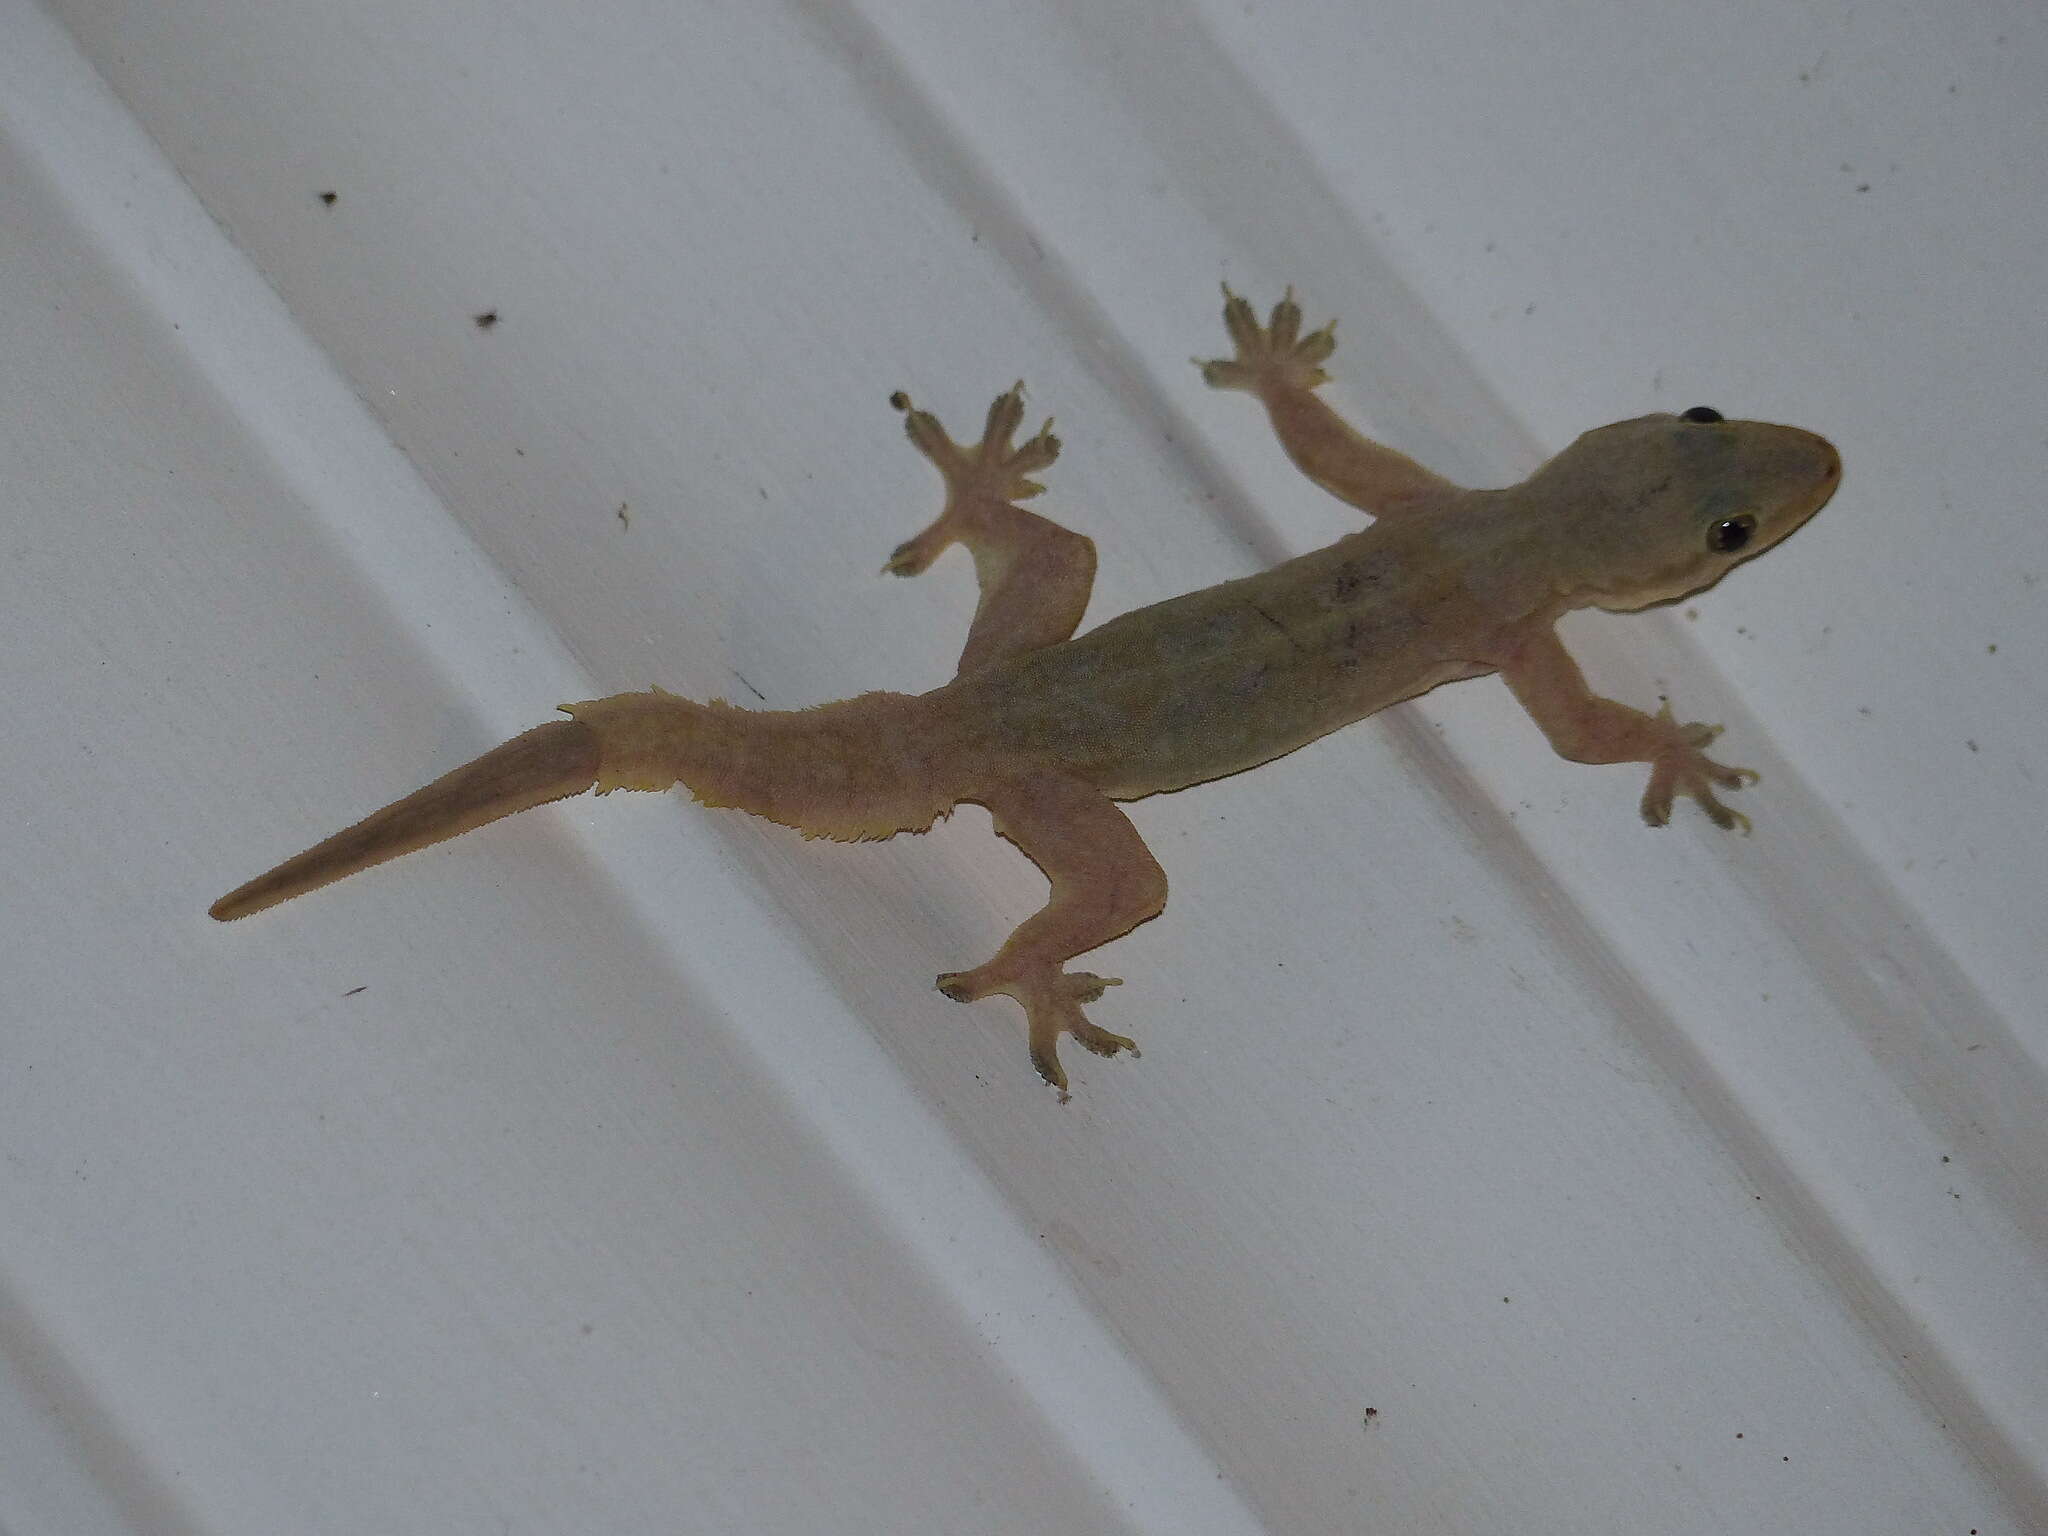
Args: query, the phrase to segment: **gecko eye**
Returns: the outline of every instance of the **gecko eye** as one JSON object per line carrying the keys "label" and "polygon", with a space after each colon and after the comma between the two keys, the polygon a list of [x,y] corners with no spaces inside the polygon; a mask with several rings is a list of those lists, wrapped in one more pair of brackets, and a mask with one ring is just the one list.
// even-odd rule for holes
{"label": "gecko eye", "polygon": [[1721,422],[1725,419],[1720,412],[1706,406],[1695,406],[1681,413],[1681,419],[1698,424],[1709,424]]}
{"label": "gecko eye", "polygon": [[1756,518],[1748,514],[1744,514],[1718,522],[1708,531],[1707,542],[1708,549],[1715,553],[1730,553],[1741,550],[1750,540],[1756,526]]}

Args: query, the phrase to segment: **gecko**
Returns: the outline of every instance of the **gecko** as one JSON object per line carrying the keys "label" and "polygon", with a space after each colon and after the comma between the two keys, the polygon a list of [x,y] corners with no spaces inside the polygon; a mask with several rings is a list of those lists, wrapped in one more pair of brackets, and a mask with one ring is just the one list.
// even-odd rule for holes
{"label": "gecko", "polygon": [[1362,530],[1261,572],[1130,611],[1076,637],[1097,568],[1093,541],[1022,506],[1061,450],[1050,419],[1021,445],[1022,383],[995,399],[978,443],[955,442],[935,416],[894,395],[909,438],[944,481],[942,514],[889,558],[885,572],[916,576],[956,543],[972,555],[980,596],[953,679],[919,696],[881,691],[795,711],[747,710],[652,689],[581,702],[235,889],[209,910],[228,922],[514,813],[587,791],[688,789],[706,806],[738,808],[817,837],[860,842],[927,830],[960,803],[976,803],[1049,880],[1050,896],[983,964],[937,977],[940,992],[963,1003],[1003,994],[1023,1006],[1031,1062],[1065,1100],[1062,1036],[1103,1057],[1138,1049],[1083,1012],[1121,980],[1065,967],[1159,914],[1168,878],[1119,804],[1243,772],[1443,683],[1497,673],[1559,755],[1576,763],[1649,765],[1642,819],[1662,827],[1685,795],[1719,828],[1750,828],[1715,795],[1756,779],[1706,755],[1720,727],[1676,720],[1667,701],[1655,716],[1594,693],[1553,628],[1573,608],[1633,611],[1698,592],[1802,526],[1836,491],[1842,461],[1828,440],[1797,427],[1725,418],[1709,407],[1643,416],[1587,431],[1517,486],[1467,490],[1355,430],[1317,393],[1335,346],[1334,322],[1306,334],[1291,288],[1265,321],[1226,285],[1223,318],[1235,355],[1198,363],[1209,386],[1256,396],[1289,458],[1314,483],[1375,520]]}

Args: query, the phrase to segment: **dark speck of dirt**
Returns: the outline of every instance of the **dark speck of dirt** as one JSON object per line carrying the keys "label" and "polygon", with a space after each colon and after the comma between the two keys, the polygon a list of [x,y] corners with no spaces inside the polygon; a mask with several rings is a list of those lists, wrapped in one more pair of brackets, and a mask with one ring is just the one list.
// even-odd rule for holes
{"label": "dark speck of dirt", "polygon": [[474,322],[479,329],[488,330],[494,327],[498,322],[500,317],[497,311],[493,309],[474,315]]}

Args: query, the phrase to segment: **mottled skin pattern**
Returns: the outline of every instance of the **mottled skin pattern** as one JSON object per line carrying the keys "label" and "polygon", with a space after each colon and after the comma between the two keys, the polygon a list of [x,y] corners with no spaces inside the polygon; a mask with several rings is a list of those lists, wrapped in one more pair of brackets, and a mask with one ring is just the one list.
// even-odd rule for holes
{"label": "mottled skin pattern", "polygon": [[1576,762],[1649,764],[1643,819],[1664,825],[1677,795],[1690,796],[1719,827],[1749,826],[1714,795],[1754,777],[1704,755],[1717,730],[1596,697],[1554,635],[1555,620],[1574,607],[1633,609],[1693,593],[1789,534],[1830,499],[1841,470],[1828,442],[1794,427],[1724,420],[1706,408],[1621,422],[1587,433],[1519,486],[1467,491],[1352,431],[1315,393],[1335,343],[1331,327],[1304,336],[1291,294],[1261,327],[1249,305],[1226,290],[1225,320],[1236,355],[1201,365],[1208,384],[1255,394],[1293,461],[1320,486],[1378,519],[1370,528],[1267,571],[1128,613],[1074,639],[1096,568],[1092,541],[1017,506],[1060,450],[1049,425],[1019,446],[1021,385],[995,400],[979,444],[955,444],[934,417],[897,395],[911,441],[940,469],[948,495],[942,517],[895,552],[885,569],[914,576],[956,541],[973,554],[982,597],[954,681],[921,697],[879,693],[799,712],[751,712],[650,691],[586,702],[377,813],[221,899],[211,914],[230,920],[510,813],[589,789],[689,787],[703,803],[739,807],[816,835],[855,841],[923,830],[958,803],[977,802],[1050,879],[1050,900],[986,963],[937,982],[961,1002],[1007,994],[1025,1007],[1033,1063],[1064,1094],[1056,1046],[1062,1033],[1103,1056],[1136,1047],[1089,1022],[1081,1009],[1115,981],[1063,967],[1159,913],[1167,878],[1116,803],[1236,773],[1444,682],[1497,671],[1561,755]]}

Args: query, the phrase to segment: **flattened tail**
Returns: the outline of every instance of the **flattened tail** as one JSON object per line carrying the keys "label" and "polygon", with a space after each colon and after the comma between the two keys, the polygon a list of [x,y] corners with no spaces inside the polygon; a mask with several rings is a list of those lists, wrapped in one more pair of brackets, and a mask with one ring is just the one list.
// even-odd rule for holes
{"label": "flattened tail", "polygon": [[597,783],[602,755],[598,731],[572,718],[545,724],[526,732],[318,844],[224,896],[209,909],[210,916],[224,922],[248,916],[382,862],[453,837],[509,815],[584,792]]}

